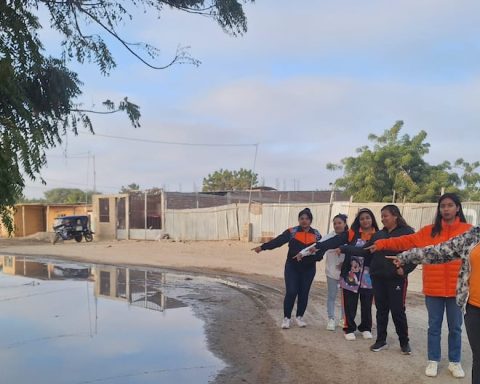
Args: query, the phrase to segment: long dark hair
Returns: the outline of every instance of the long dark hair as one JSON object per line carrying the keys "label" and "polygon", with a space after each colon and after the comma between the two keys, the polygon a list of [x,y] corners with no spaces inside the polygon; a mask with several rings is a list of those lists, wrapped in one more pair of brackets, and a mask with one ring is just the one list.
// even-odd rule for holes
{"label": "long dark hair", "polygon": [[302,215],[306,215],[309,219],[311,223],[313,220],[313,216],[310,209],[309,208],[305,208],[299,212],[298,217],[299,219]]}
{"label": "long dark hair", "polygon": [[434,237],[440,234],[442,230],[442,217],[440,211],[440,205],[442,201],[448,198],[452,200],[455,204],[457,208],[460,208],[456,214],[459,218],[461,223],[462,222],[466,223],[466,219],[464,215],[462,206],[459,196],[454,193],[444,193],[439,199],[437,206],[437,210],[435,220],[432,229],[431,233],[431,237]]}
{"label": "long dark hair", "polygon": [[368,213],[370,216],[372,220],[372,226],[376,231],[380,231],[375,217],[373,213],[370,209],[366,208],[361,208],[358,212],[353,223],[352,222],[351,228],[354,232],[359,233],[360,227],[360,215],[363,213]]}
{"label": "long dark hair", "polygon": [[348,216],[345,214],[339,213],[333,217],[332,222],[337,218],[341,220],[345,223],[345,228],[344,230],[345,232],[348,231],[349,227],[347,223]]}
{"label": "long dark hair", "polygon": [[397,206],[393,204],[388,204],[383,207],[382,207],[381,211],[387,210],[391,214],[397,218],[396,221],[397,227],[401,228],[402,227],[408,227],[407,223],[401,214],[400,210],[399,210],[398,206]]}

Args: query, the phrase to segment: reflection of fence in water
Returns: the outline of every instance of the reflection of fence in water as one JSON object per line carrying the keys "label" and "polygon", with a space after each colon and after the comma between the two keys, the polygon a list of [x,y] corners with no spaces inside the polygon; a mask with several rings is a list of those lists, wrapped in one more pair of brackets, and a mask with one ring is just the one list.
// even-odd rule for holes
{"label": "reflection of fence in water", "polygon": [[114,293],[110,291],[110,275],[111,271],[100,271],[100,294],[125,300],[131,305],[157,311],[163,311],[169,308],[177,308],[187,306],[180,301],[163,295],[162,288],[166,281],[166,275],[162,272],[133,270],[126,268],[115,268],[116,280],[115,289]]}

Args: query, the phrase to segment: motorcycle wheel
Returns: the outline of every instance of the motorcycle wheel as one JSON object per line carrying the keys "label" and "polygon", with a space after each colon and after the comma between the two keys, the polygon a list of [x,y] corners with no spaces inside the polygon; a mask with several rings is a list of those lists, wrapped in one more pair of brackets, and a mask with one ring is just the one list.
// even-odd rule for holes
{"label": "motorcycle wheel", "polygon": [[91,242],[93,239],[93,235],[90,233],[85,233],[84,235],[86,243],[87,242]]}
{"label": "motorcycle wheel", "polygon": [[61,237],[59,237],[61,236],[57,233],[56,232],[52,240],[52,244],[55,245]]}
{"label": "motorcycle wheel", "polygon": [[82,240],[82,235],[80,234],[76,234],[78,235],[74,235],[74,238],[76,242],[81,242]]}

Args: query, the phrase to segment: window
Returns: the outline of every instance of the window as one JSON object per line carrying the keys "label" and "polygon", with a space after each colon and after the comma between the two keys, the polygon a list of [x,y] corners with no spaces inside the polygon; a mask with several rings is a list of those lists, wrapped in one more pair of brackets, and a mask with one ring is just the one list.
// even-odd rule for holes
{"label": "window", "polygon": [[99,201],[99,221],[102,222],[108,223],[110,218],[109,211],[109,199],[107,198],[100,198]]}
{"label": "window", "polygon": [[100,295],[103,295],[110,296],[110,272],[102,271],[100,271]]}

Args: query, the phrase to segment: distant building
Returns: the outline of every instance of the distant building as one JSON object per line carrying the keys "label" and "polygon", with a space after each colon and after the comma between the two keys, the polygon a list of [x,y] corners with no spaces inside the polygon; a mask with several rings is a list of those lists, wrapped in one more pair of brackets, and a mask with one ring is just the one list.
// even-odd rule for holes
{"label": "distant building", "polygon": [[[56,217],[75,215],[91,215],[92,211],[92,204],[58,204],[36,203],[24,203],[15,205],[12,215],[13,216],[14,230],[12,236],[17,237],[25,237],[40,232],[49,232],[53,231],[53,224]],[[0,224],[0,237],[7,237],[8,233],[5,227]]]}

